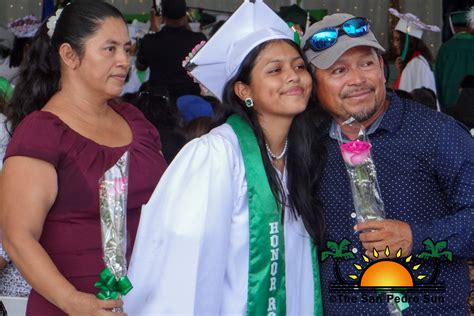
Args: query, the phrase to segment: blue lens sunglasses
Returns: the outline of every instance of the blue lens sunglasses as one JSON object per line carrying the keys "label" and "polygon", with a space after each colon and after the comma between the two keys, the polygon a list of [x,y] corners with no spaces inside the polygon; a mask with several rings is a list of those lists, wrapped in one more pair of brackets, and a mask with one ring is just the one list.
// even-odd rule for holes
{"label": "blue lens sunglasses", "polygon": [[304,50],[310,48],[314,51],[318,52],[326,49],[332,46],[336,43],[338,38],[343,35],[346,35],[350,37],[355,38],[365,35],[369,33],[369,23],[366,18],[358,17],[354,17],[337,26],[324,28],[319,30],[310,37],[305,43]]}

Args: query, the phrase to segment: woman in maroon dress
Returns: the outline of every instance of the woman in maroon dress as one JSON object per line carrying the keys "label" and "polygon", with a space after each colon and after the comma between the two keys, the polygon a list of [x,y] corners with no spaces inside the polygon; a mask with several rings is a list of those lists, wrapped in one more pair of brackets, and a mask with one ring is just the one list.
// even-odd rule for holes
{"label": "woman in maroon dress", "polygon": [[34,287],[28,302],[27,315],[115,315],[109,309],[122,305],[120,300],[102,301],[96,298],[94,284],[104,266],[102,259],[99,205],[99,179],[125,152],[129,151],[128,229],[129,255],[134,241],[142,204],[147,202],[166,166],[157,130],[130,104],[109,105],[110,99],[120,95],[129,67],[130,42],[125,21],[118,10],[103,1],[87,0],[73,2],[54,18],[45,23],[33,42],[29,60],[23,69],[12,100],[7,109],[7,116],[12,125],[13,136],[7,150],[2,176],[1,203],[4,246],[25,278]]}

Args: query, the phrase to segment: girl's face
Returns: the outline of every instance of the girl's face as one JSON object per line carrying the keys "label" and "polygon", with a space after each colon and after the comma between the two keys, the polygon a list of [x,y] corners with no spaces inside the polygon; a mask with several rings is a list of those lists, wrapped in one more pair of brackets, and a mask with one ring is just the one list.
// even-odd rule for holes
{"label": "girl's face", "polygon": [[272,118],[285,117],[292,118],[296,115],[304,111],[308,103],[310,97],[312,86],[312,79],[307,69],[301,56],[297,50],[285,41],[276,41],[265,47],[260,53],[251,72],[251,82],[248,86],[248,96],[252,98],[254,102],[254,108],[262,119],[267,120]]}

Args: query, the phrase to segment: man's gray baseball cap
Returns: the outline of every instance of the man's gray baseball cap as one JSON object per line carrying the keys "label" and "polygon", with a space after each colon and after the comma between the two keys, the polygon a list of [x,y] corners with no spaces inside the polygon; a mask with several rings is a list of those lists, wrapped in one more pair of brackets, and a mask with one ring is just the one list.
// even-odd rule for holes
{"label": "man's gray baseball cap", "polygon": [[348,20],[355,17],[355,16],[348,14],[338,13],[326,16],[320,21],[313,24],[305,33],[301,42],[301,47],[305,50],[305,54],[310,62],[317,68],[322,69],[326,69],[332,66],[345,52],[354,47],[361,46],[366,46],[375,48],[381,53],[385,53],[385,49],[379,44],[372,31],[369,30],[368,34],[358,37],[350,37],[345,34],[341,35],[333,46],[321,51],[315,51],[305,44],[310,37],[318,31],[328,27],[333,27],[340,26]]}

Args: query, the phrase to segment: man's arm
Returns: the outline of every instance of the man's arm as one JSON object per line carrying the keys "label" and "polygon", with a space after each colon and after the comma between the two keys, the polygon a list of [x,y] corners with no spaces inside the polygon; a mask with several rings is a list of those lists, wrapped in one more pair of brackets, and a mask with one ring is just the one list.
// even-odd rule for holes
{"label": "man's arm", "polygon": [[434,161],[436,168],[437,178],[440,188],[446,195],[447,206],[450,211],[448,215],[442,218],[435,218],[428,222],[411,225],[413,233],[413,237],[416,253],[423,250],[422,241],[429,237],[434,241],[447,240],[448,248],[456,256],[468,258],[474,256],[474,139],[462,124],[452,120],[441,129],[439,134],[434,136],[438,141],[437,154]]}
{"label": "man's arm", "polygon": [[444,240],[448,242],[447,247],[455,256],[469,258],[474,256],[474,237],[473,233],[474,229],[474,216],[473,209],[471,208],[460,211],[453,215],[434,220],[427,223],[416,224],[412,224],[411,227],[413,234],[413,241],[414,243],[413,252],[416,253],[423,251],[424,247],[422,243],[425,239],[430,238],[436,242]]}
{"label": "man's arm", "polygon": [[[392,258],[398,249],[402,248],[403,255],[416,254],[424,250],[423,241],[429,237],[436,242],[443,240],[448,242],[448,248],[455,256],[468,258],[474,256],[474,140],[466,129],[453,121],[445,124],[438,135],[432,135],[438,140],[437,155],[434,159],[434,166],[440,191],[446,194],[447,207],[451,211],[448,215],[425,222],[419,223],[407,223],[395,220],[371,221],[356,225],[355,229],[361,232],[359,236],[368,254],[372,255],[373,248],[379,251],[384,250],[389,245]],[[430,209],[424,210],[429,213]]]}

